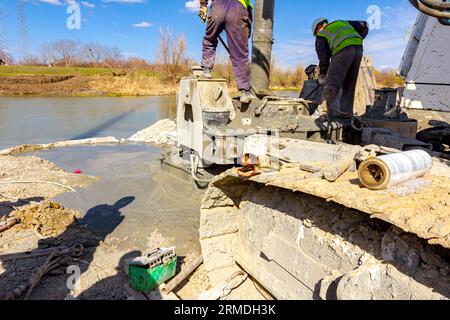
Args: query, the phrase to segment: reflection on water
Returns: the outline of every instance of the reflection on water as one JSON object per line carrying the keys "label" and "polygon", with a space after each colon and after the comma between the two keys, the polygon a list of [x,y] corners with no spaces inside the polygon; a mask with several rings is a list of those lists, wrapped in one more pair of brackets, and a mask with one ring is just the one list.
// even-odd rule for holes
{"label": "reflection on water", "polygon": [[31,144],[46,143],[64,140],[103,136],[114,136],[118,138],[127,138],[137,131],[146,127],[163,118],[174,118],[176,114],[176,100],[174,96],[167,97],[111,98],[107,97],[89,98],[56,97],[52,98],[34,98],[0,97],[0,149],[23,144]]}

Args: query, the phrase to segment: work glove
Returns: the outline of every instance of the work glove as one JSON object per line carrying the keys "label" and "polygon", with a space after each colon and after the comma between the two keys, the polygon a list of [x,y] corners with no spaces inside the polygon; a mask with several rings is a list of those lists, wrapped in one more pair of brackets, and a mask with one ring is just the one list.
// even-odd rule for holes
{"label": "work glove", "polygon": [[207,21],[208,7],[206,6],[201,6],[199,10],[199,15],[202,21],[205,22]]}
{"label": "work glove", "polygon": [[319,84],[321,85],[325,85],[326,81],[326,76],[321,74],[319,74],[318,79]]}

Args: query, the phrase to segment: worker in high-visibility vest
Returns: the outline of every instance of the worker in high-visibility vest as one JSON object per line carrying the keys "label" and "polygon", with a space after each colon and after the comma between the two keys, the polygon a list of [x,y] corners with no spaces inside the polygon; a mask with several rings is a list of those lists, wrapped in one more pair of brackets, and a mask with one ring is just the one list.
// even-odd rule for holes
{"label": "worker in high-visibility vest", "polygon": [[[360,65],[363,57],[363,42],[369,31],[368,23],[364,21],[348,21],[340,20],[329,23],[327,19],[321,18],[314,21],[312,28],[313,33],[316,38],[316,49],[319,59],[319,65],[320,71],[319,82],[325,86],[324,89],[323,102],[314,114],[320,116],[325,114],[338,115],[353,115],[353,110],[357,80],[358,78]],[[342,91],[342,95],[340,101],[336,100],[340,97]],[[336,110],[336,106],[339,106],[340,110]]]}
{"label": "worker in high-visibility vest", "polygon": [[249,55],[249,40],[251,33],[252,20],[253,16],[252,11],[253,8],[251,0],[211,0],[210,11],[208,15],[208,0],[200,0],[200,7],[199,16],[205,23],[207,20],[206,34],[203,41],[202,60],[203,76],[207,78],[211,78],[211,73],[214,66],[219,35],[225,30],[227,36],[227,40],[230,52],[230,56],[238,87],[241,93],[241,103],[249,103],[256,98],[250,91],[252,87],[251,73]]}

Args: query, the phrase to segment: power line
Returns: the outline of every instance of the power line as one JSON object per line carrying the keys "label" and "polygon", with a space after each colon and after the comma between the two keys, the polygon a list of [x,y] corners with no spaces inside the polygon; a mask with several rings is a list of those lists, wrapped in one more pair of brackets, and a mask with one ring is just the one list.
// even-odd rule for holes
{"label": "power line", "polygon": [[19,61],[22,61],[30,55],[29,37],[24,4],[24,0],[17,0],[17,13],[18,27],[19,41],[18,45],[19,53]]}
{"label": "power line", "polygon": [[6,51],[7,47],[6,40],[6,36],[4,24],[3,9],[3,5],[4,4],[0,3],[0,51]]}

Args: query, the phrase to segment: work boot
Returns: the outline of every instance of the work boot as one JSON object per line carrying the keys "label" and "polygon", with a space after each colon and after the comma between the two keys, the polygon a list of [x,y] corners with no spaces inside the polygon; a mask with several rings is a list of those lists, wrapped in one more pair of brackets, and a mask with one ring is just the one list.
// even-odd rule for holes
{"label": "work boot", "polygon": [[325,115],[328,114],[328,106],[326,101],[323,102],[323,103],[319,105],[315,112],[314,112],[312,116],[317,118]]}
{"label": "work boot", "polygon": [[251,92],[247,90],[242,90],[241,93],[240,102],[244,104],[248,104],[252,102],[252,101],[256,99],[256,98]]}
{"label": "work boot", "polygon": [[202,77],[204,78],[211,79],[212,77],[212,69],[204,67],[203,68]]}

